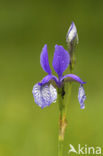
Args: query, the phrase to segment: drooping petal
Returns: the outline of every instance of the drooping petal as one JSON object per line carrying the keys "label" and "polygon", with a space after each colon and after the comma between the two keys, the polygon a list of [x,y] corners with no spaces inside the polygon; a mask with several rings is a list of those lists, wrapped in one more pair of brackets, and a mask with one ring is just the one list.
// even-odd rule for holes
{"label": "drooping petal", "polygon": [[43,86],[38,85],[37,83],[36,85],[34,85],[32,92],[33,94],[35,103],[42,108],[49,106],[51,103],[55,102],[55,101],[57,98],[57,92],[55,88],[50,84],[47,84]]}
{"label": "drooping petal", "polygon": [[42,82],[37,83],[40,85],[41,85],[41,86],[46,84],[51,80],[55,81],[55,82],[58,87],[58,82],[59,84],[57,77],[53,75],[48,75],[44,77],[41,81]]}
{"label": "drooping petal", "polygon": [[64,82],[68,81],[66,82],[71,81],[76,81],[82,84],[85,84],[87,82],[83,82],[77,75],[72,74],[68,74],[66,75],[61,78],[61,83],[64,79]]}
{"label": "drooping petal", "polygon": [[83,109],[85,108],[85,106],[84,102],[86,98],[85,92],[83,86],[84,85],[80,85],[78,95],[78,99],[80,104],[80,108]]}
{"label": "drooping petal", "polygon": [[51,70],[49,64],[48,56],[47,45],[45,44],[42,50],[40,58],[40,62],[43,69],[43,70],[49,74],[51,74]]}
{"label": "drooping petal", "polygon": [[65,71],[68,66],[70,62],[70,58],[69,54],[62,46],[56,45],[55,44],[55,49],[53,61],[53,66],[56,73],[58,74],[59,78],[63,77],[62,76],[62,73]]}

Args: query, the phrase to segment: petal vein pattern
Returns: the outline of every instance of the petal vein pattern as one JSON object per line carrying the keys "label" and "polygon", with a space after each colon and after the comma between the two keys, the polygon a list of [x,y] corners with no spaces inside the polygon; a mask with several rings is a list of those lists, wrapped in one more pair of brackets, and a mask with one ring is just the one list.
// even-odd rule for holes
{"label": "petal vein pattern", "polygon": [[43,86],[41,86],[37,84],[35,86],[34,84],[33,91],[32,91],[35,101],[35,103],[41,107],[42,108],[43,108],[50,105],[52,103],[57,99],[57,92],[55,88],[50,84],[47,84]]}

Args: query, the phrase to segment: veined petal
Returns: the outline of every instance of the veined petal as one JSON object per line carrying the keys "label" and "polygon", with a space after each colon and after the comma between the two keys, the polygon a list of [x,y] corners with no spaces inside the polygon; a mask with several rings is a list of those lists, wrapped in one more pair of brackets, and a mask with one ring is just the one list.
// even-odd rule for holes
{"label": "veined petal", "polygon": [[50,80],[52,80],[56,83],[54,84],[58,86],[59,85],[58,82],[59,84],[57,77],[53,75],[48,75],[44,77],[41,81],[42,82],[37,83],[42,86],[43,85],[47,84]]}
{"label": "veined petal", "polygon": [[45,44],[42,50],[40,58],[40,62],[43,69],[43,70],[49,74],[51,74],[51,70],[49,64],[48,56],[47,45]]}
{"label": "veined petal", "polygon": [[50,84],[48,84],[41,86],[37,84],[35,85],[34,86],[32,92],[33,94],[35,103],[42,108],[49,106],[50,104],[54,102],[57,98],[57,92],[55,88]]}
{"label": "veined petal", "polygon": [[84,85],[80,85],[78,95],[78,99],[80,104],[80,108],[83,109],[85,108],[85,106],[84,102],[86,98],[85,92],[83,86]]}
{"label": "veined petal", "polygon": [[60,79],[61,78],[63,73],[66,69],[68,66],[70,62],[70,58],[69,53],[62,47],[64,46],[55,45],[55,50],[54,54],[53,63],[52,62],[55,71],[58,75]]}
{"label": "veined petal", "polygon": [[70,81],[76,81],[82,84],[85,84],[87,82],[83,82],[77,75],[72,74],[68,74],[66,75],[61,78],[61,83],[63,79],[65,81],[63,82]]}

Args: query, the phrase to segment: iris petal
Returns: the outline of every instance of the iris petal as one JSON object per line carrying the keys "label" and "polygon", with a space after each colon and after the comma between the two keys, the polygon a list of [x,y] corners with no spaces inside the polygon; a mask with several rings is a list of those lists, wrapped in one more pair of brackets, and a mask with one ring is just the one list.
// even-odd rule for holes
{"label": "iris petal", "polygon": [[68,66],[70,62],[70,58],[69,53],[62,47],[64,46],[55,45],[55,50],[54,54],[53,63],[52,62],[55,71],[58,75],[60,79],[61,78],[63,73],[66,69]]}
{"label": "iris petal", "polygon": [[[48,75],[44,77],[41,81],[42,82],[37,83],[40,85],[41,85],[41,86],[46,84],[51,80],[56,84],[54,85],[59,86],[59,82],[56,76],[52,75]],[[51,81],[51,83],[52,83],[52,82]]]}
{"label": "iris petal", "polygon": [[69,81],[76,81],[82,84],[85,84],[87,82],[83,82],[77,75],[73,74],[68,74],[64,76],[61,78],[61,81],[65,80],[64,81],[64,82]]}
{"label": "iris petal", "polygon": [[43,69],[43,70],[49,74],[51,74],[51,70],[49,64],[48,56],[47,45],[45,44],[42,50],[40,58],[40,62]]}
{"label": "iris petal", "polygon": [[80,85],[78,95],[78,99],[80,104],[80,108],[83,109],[85,108],[85,106],[84,102],[86,98],[85,92],[83,86],[84,85]]}
{"label": "iris petal", "polygon": [[42,108],[49,106],[50,104],[54,102],[57,98],[57,92],[55,88],[50,84],[47,84],[43,86],[41,86],[37,84],[35,85],[34,85],[32,93],[33,93],[35,103]]}

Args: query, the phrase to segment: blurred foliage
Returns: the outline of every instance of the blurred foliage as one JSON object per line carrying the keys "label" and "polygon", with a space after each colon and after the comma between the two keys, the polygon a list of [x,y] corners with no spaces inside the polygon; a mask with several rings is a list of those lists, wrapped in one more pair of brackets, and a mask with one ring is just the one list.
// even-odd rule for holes
{"label": "blurred foliage", "polygon": [[81,77],[81,78],[88,83],[85,86],[87,97],[85,110],[80,110],[80,108],[77,97],[79,84],[73,83],[72,99],[69,105],[68,124],[68,128],[66,132],[64,147],[65,156],[67,156],[69,144],[73,144],[76,148],[79,143],[83,145],[85,144],[97,146],[103,146],[103,134],[102,136],[103,128],[103,124],[102,120],[103,116],[103,74],[102,70],[103,64],[103,24],[103,1],[89,0],[84,1],[80,0],[63,0],[56,1],[54,0],[44,0],[32,1],[28,0],[24,1],[13,1],[1,0],[0,5],[0,78],[0,156],[53,156],[57,156],[58,140],[58,107],[57,103],[51,104],[51,106],[42,110],[34,102],[32,91],[33,85],[42,79],[46,74],[40,66],[40,53],[43,46],[46,42],[48,45],[49,58],[51,65],[53,54],[55,44],[62,44],[66,50],[65,37],[69,26],[73,20],[78,28],[79,42],[76,50],[77,62],[74,73]]}

